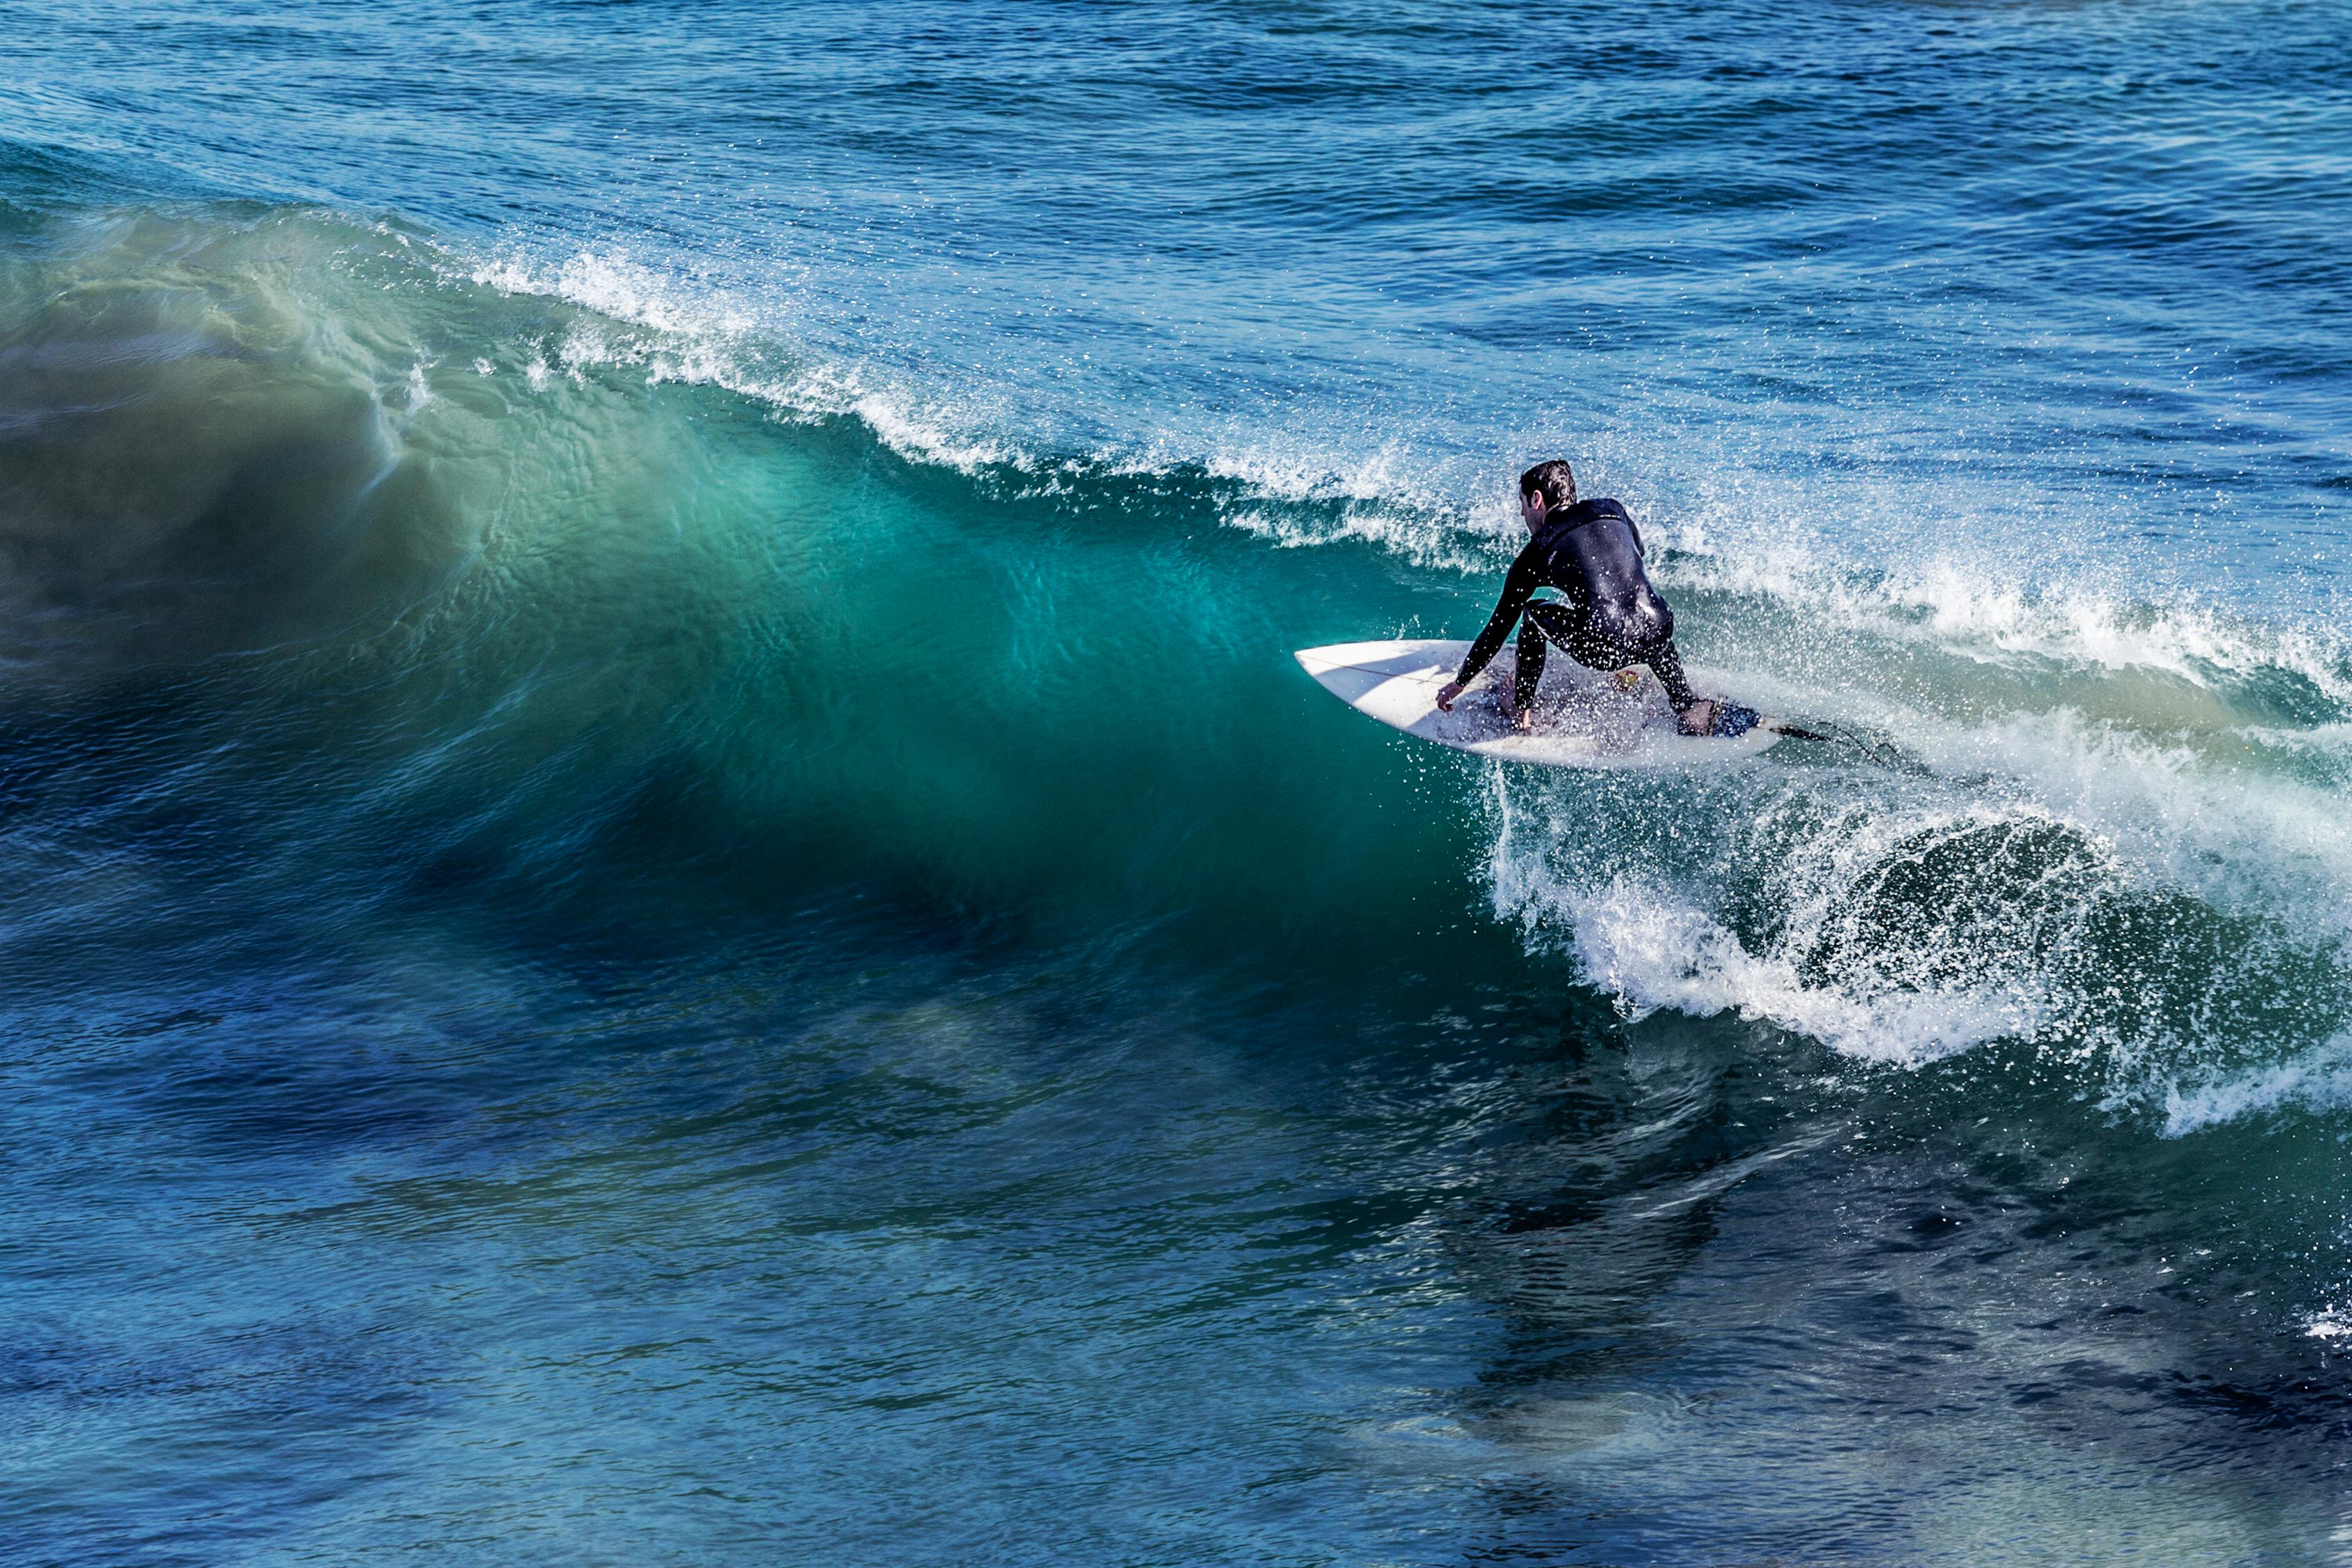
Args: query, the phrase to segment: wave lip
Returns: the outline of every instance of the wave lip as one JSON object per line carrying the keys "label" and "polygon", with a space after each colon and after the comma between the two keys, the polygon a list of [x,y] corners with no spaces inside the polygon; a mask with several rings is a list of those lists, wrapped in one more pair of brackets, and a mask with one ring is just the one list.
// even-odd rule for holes
{"label": "wave lip", "polygon": [[[1685,474],[1691,460],[1605,429],[1587,434],[1589,482],[1609,489],[1622,479],[1655,547],[1659,578],[1671,593],[1691,595],[1693,629],[1726,620],[1731,641],[1821,679],[1901,678],[1903,663],[1923,656],[2034,680],[2051,672],[2177,682],[2236,699],[2256,691],[2304,719],[2352,709],[2352,648],[2325,615],[2283,618],[2208,601],[2055,530],[2057,500],[2019,525],[2042,544],[2024,550],[1983,510],[2004,497],[1896,485],[1877,495],[1857,475],[1755,469],[1754,455],[1700,443],[1730,465],[1723,474]],[[822,311],[792,268],[757,291],[646,262],[620,246],[591,246],[548,255],[515,241],[481,258],[443,258],[449,276],[517,298],[559,300],[589,313],[563,338],[559,370],[603,364],[750,395],[790,420],[854,417],[902,458],[1051,494],[1102,479],[1201,485],[1223,522],[1285,547],[1369,548],[1428,570],[1484,574],[1507,560],[1518,537],[1507,491],[1518,458],[1559,437],[1519,433],[1505,443],[1442,420],[1424,431],[1335,409],[1306,427],[1281,417],[1195,412],[1145,433],[1121,432],[1116,416],[1062,420],[1058,437],[1023,419],[1018,394],[982,376],[815,348]],[[1955,514],[1929,535],[1888,518],[1940,504]]]}
{"label": "wave lip", "polygon": [[467,281],[510,296],[556,299],[592,313],[566,333],[559,353],[568,371],[592,365],[638,367],[650,382],[714,386],[761,402],[789,419],[856,416],[887,447],[912,461],[940,465],[970,476],[995,467],[1034,472],[1044,460],[1015,443],[972,432],[981,422],[971,406],[930,407],[898,384],[881,383],[870,368],[816,354],[796,343],[790,321],[731,300],[723,292],[643,264],[618,248],[577,250],[549,265],[510,247],[489,259],[468,265],[451,259],[448,268]]}

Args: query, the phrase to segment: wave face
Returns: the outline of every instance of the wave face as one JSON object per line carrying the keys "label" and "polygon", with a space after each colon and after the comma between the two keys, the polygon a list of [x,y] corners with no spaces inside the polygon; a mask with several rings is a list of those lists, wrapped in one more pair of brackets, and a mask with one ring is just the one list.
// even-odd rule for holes
{"label": "wave face", "polygon": [[[16,1158],[0,1176],[0,1393],[23,1439],[10,1561],[768,1561],[780,1541],[861,1561],[2315,1561],[2336,1539],[2352,1075],[2352,652],[2340,616],[2352,500],[2341,118],[2308,87],[2348,62],[2341,16],[2281,7],[2212,37],[2179,10],[1839,11],[1339,5],[1307,14],[908,5],[341,16],[146,10],[134,52],[74,12],[37,8],[0,162],[0,944]],[[1511,549],[1510,474],[1552,450],[1635,509],[1693,661],[1840,738],[1717,776],[1502,770],[1367,726],[1297,675],[1294,647],[1475,629]]]}

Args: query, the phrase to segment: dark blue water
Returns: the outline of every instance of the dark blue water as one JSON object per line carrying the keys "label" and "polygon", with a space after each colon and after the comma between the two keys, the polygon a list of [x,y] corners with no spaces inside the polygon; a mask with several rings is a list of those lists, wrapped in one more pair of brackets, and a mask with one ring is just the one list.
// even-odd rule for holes
{"label": "dark blue water", "polygon": [[[972,4],[0,6],[0,1559],[11,1563],[2305,1563],[2352,1551],[2352,11],[2315,5]],[[1509,769],[1391,735],[1314,689],[1289,650],[1358,637],[1471,633],[1510,553],[1517,469],[1556,454],[1641,518],[1686,653],[1758,701],[1851,736],[1721,774],[1600,776]]]}

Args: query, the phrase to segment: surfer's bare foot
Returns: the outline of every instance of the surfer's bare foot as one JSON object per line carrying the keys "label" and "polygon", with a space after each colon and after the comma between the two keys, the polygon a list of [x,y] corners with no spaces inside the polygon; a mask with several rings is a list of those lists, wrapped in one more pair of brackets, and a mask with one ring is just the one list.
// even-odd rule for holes
{"label": "surfer's bare foot", "polygon": [[1681,711],[1678,717],[1678,728],[1683,734],[1702,736],[1712,731],[1718,706],[1714,700],[1701,699]]}
{"label": "surfer's bare foot", "polygon": [[1521,733],[1531,733],[1534,726],[1534,718],[1532,710],[1516,712],[1513,717],[1514,727]]}

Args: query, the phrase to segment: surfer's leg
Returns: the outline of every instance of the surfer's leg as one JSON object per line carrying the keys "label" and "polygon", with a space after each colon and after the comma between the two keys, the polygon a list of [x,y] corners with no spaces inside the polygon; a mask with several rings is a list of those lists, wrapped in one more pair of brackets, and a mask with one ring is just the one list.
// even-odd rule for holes
{"label": "surfer's leg", "polygon": [[1555,603],[1530,603],[1524,611],[1517,646],[1515,682],[1512,704],[1514,722],[1518,722],[1531,710],[1547,661],[1547,641],[1559,637],[1549,624],[1564,613]]}
{"label": "surfer's leg", "polygon": [[1641,661],[1647,663],[1665,691],[1671,705],[1678,715],[1699,700],[1690,687],[1673,640],[1669,638],[1641,654]]}
{"label": "surfer's leg", "polygon": [[1701,699],[1691,689],[1670,637],[1646,649],[1640,656],[1659,679],[1677,717],[1677,728],[1685,734],[1705,735],[1717,732],[1717,727],[1725,709],[1714,700]]}
{"label": "surfer's leg", "polygon": [[1576,616],[1560,605],[1560,614],[1552,619],[1546,628],[1550,637],[1578,663],[1599,673],[1612,673],[1642,661],[1642,654],[1603,634],[1588,620]]}
{"label": "surfer's leg", "polygon": [[[1530,640],[1535,645],[1535,669],[1540,673],[1543,640],[1555,641],[1576,662],[1601,672],[1615,671],[1636,664],[1646,664],[1656,676],[1678,718],[1689,721],[1702,700],[1692,690],[1670,634],[1654,642],[1633,647],[1606,636],[1561,604],[1547,603],[1528,605],[1521,636],[1521,668],[1527,668]],[[1696,718],[1705,721],[1696,726],[1700,733],[1713,724],[1713,705]],[[1529,630],[1540,630],[1541,637],[1530,639]],[[1532,700],[1532,687],[1525,689]]]}

